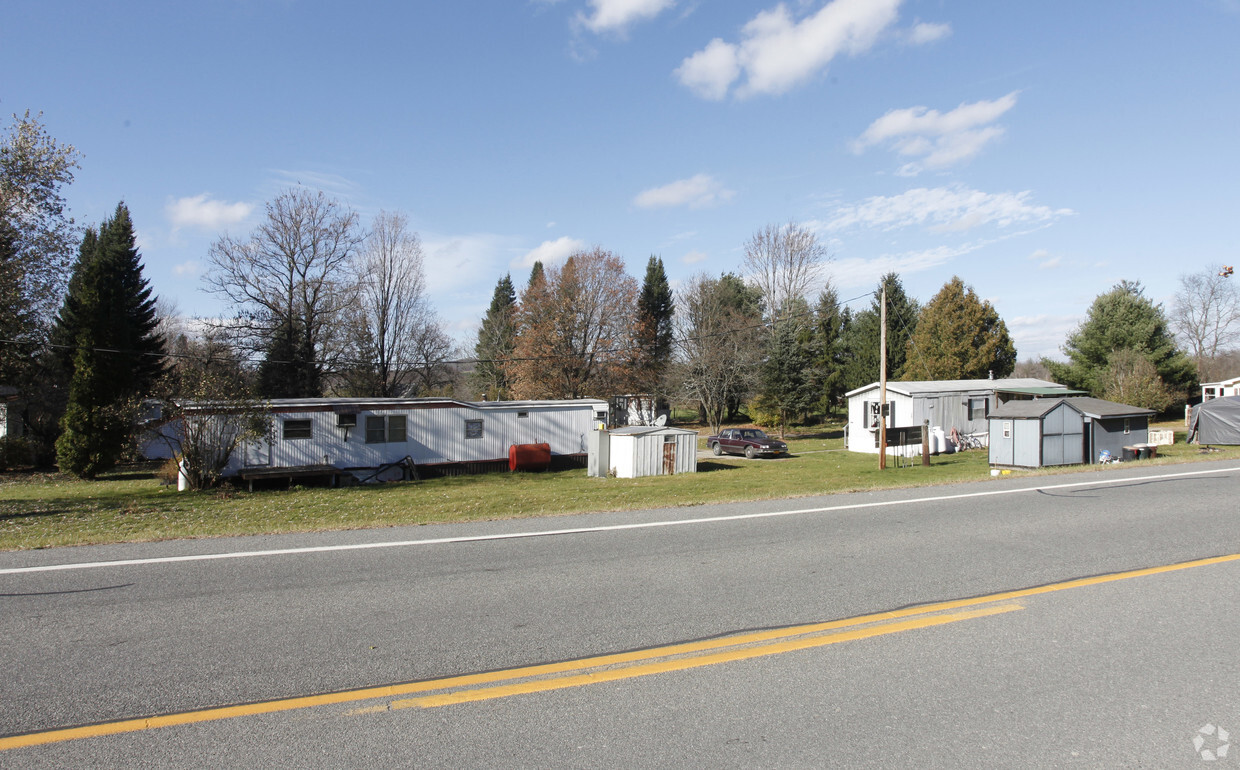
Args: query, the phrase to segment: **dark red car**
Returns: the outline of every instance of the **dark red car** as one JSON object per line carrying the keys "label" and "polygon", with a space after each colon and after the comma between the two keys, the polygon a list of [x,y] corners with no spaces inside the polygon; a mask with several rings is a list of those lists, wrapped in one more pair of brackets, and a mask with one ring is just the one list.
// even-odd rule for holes
{"label": "dark red car", "polygon": [[788,447],[785,442],[769,437],[761,429],[745,428],[724,429],[718,436],[707,436],[707,444],[715,455],[727,454],[741,454],[751,459],[760,455],[769,456],[776,456],[787,453]]}

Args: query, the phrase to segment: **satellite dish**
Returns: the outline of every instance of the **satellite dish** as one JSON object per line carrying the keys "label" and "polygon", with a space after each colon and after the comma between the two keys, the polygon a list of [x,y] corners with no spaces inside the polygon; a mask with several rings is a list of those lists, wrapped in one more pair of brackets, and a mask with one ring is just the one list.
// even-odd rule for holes
{"label": "satellite dish", "polygon": [[654,425],[661,427],[666,425],[668,417],[667,414],[660,414],[656,419]]}

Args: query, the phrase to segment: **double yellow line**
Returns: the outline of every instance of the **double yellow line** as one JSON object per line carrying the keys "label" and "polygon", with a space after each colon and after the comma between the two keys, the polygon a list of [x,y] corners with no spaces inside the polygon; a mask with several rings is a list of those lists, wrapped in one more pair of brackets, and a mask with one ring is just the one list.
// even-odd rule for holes
{"label": "double yellow line", "polygon": [[359,713],[416,707],[427,708],[566,688],[682,670],[841,643],[1021,610],[1017,600],[1042,594],[1240,560],[1240,553],[1181,563],[1067,581],[1059,583],[866,615],[847,619],[768,630],[633,651],[469,675],[191,711],[31,733],[0,738],[0,751],[88,738],[331,705],[386,700],[385,704],[353,711]]}

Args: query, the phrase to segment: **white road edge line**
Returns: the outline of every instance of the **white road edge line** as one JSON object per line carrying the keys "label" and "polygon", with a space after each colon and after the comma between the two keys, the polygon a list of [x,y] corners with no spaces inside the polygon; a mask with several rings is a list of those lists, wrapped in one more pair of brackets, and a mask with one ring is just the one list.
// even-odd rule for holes
{"label": "white road edge line", "polygon": [[661,527],[703,524],[894,506],[1105,485],[1145,482],[1233,472],[1240,468],[1216,469],[1126,478],[1096,479],[1091,481],[964,493],[879,502],[855,503],[832,506],[676,520],[668,520],[628,524],[468,536],[267,550],[186,555],[154,558],[72,563],[0,569],[0,575],[202,561],[307,554],[385,548],[396,548],[610,532]]}

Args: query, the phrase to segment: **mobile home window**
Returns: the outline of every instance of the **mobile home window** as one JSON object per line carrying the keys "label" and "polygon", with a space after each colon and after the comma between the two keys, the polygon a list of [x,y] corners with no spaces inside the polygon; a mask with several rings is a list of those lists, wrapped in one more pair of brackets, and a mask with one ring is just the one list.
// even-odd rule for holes
{"label": "mobile home window", "polygon": [[374,415],[366,417],[366,443],[401,443],[406,441],[407,429],[407,418],[403,415],[393,415],[387,416]]}
{"label": "mobile home window", "polygon": [[282,424],[282,435],[284,440],[307,439],[312,439],[312,421],[308,419],[285,419]]}
{"label": "mobile home window", "polygon": [[1126,435],[1130,434],[1130,428],[1131,430],[1130,422],[1130,418],[1125,417],[1123,425],[1124,426],[1123,433]]}
{"label": "mobile home window", "polygon": [[529,418],[529,411],[518,411],[516,415],[518,419]]}
{"label": "mobile home window", "polygon": [[483,437],[483,420],[478,419],[474,420],[465,420],[465,439],[479,439]]}
{"label": "mobile home window", "polygon": [[969,413],[968,418],[971,422],[987,418],[988,406],[988,400],[985,398],[970,398],[968,404],[968,409]]}

